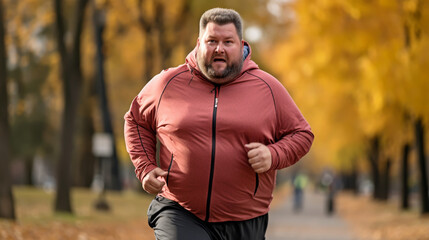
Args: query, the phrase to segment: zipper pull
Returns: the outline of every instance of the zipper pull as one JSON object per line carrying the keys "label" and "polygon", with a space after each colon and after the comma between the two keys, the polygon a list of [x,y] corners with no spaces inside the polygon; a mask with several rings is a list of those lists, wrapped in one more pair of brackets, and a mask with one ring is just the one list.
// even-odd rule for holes
{"label": "zipper pull", "polygon": [[218,98],[215,98],[215,108],[217,108],[218,104]]}

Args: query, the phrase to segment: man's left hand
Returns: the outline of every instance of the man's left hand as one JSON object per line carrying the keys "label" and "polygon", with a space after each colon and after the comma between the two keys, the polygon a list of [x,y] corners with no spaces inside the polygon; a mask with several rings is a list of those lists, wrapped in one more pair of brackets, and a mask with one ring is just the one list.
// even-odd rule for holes
{"label": "man's left hand", "polygon": [[252,143],[247,144],[244,146],[248,149],[247,156],[248,154],[249,163],[256,173],[263,173],[269,170],[270,169],[272,164],[271,153],[267,146],[261,143],[252,142]]}

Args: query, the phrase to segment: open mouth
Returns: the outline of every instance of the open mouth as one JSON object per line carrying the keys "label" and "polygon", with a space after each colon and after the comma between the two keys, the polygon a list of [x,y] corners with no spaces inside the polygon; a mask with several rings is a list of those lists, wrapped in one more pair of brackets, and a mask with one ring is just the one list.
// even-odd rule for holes
{"label": "open mouth", "polygon": [[215,57],[213,60],[213,62],[226,62],[226,59],[225,59],[221,57]]}

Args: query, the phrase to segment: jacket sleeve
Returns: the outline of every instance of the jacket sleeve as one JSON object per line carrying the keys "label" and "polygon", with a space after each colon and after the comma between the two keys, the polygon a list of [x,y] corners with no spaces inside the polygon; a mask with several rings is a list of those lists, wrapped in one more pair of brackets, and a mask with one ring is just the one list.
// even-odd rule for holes
{"label": "jacket sleeve", "polygon": [[267,146],[270,150],[272,158],[272,164],[271,169],[281,169],[293,165],[298,161],[309,151],[313,141],[314,136],[308,123],[305,119],[289,94],[283,86],[276,80],[272,87],[273,96],[276,112],[277,119],[276,142]]}
{"label": "jacket sleeve", "polygon": [[124,127],[124,134],[127,151],[135,168],[135,172],[138,179],[142,181],[145,175],[152,170],[157,167],[156,160],[156,122],[155,115],[157,100],[158,98],[156,88],[154,88],[153,80],[151,80],[134,99],[131,104],[129,111],[125,114],[124,118],[125,122]]}

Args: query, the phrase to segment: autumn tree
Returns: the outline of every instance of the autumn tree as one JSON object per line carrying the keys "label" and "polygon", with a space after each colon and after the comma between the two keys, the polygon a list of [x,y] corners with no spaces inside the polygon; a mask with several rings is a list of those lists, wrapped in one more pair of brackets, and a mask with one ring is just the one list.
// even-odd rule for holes
{"label": "autumn tree", "polygon": [[60,151],[57,166],[57,189],[55,207],[55,211],[72,212],[70,197],[71,179],[71,168],[72,156],[74,149],[74,142],[76,118],[77,109],[79,105],[83,79],[81,70],[80,59],[81,36],[86,8],[89,0],[81,0],[77,1],[72,19],[71,42],[68,44],[66,36],[68,32],[63,14],[63,0],[54,0],[54,4],[57,36],[57,46],[60,57],[61,67],[61,75],[63,82],[64,106],[63,117],[61,127],[61,132]]}
{"label": "autumn tree", "polygon": [[0,0],[0,107],[0,162],[2,166],[0,172],[0,218],[15,219],[15,213],[10,174],[10,161],[11,157],[10,152],[10,137],[8,115],[7,73],[7,64],[5,40],[5,28],[3,12],[3,1]]}
{"label": "autumn tree", "polygon": [[427,30],[429,30],[424,21],[429,19],[428,17],[429,13],[429,6],[426,2],[419,0],[413,1],[401,1],[404,12],[404,38],[405,46],[409,55],[409,60],[412,65],[410,65],[409,72],[411,79],[416,87],[424,87],[421,91],[413,92],[413,99],[417,98],[416,101],[410,102],[410,110],[415,116],[414,122],[415,140],[418,161],[420,182],[421,214],[429,213],[429,192],[425,145],[425,129],[424,118],[427,117],[427,113],[429,109],[424,103],[423,99],[427,97],[427,92],[422,90],[429,88],[427,81],[428,71],[426,67],[428,63],[427,57],[421,56],[422,52],[421,51],[427,50],[429,42],[428,34]]}

